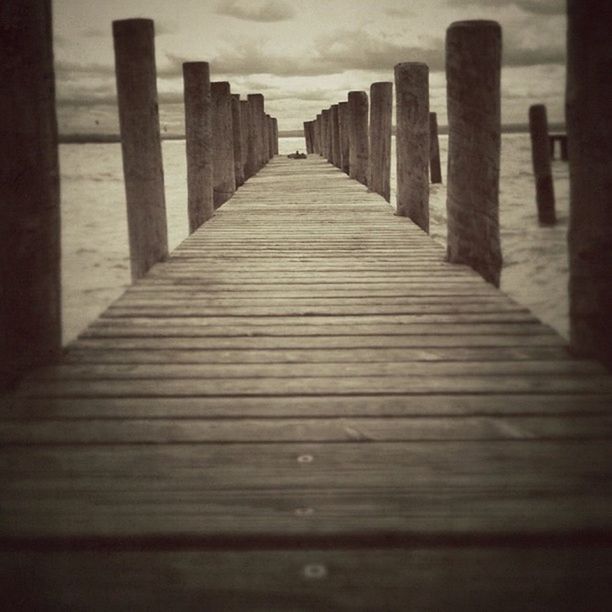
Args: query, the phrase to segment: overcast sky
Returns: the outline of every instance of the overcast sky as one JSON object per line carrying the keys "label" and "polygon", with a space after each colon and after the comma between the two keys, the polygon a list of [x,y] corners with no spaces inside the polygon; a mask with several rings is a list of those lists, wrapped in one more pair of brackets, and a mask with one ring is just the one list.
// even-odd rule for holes
{"label": "overcast sky", "polygon": [[230,80],[233,93],[264,93],[267,112],[279,118],[280,130],[296,129],[327,106],[345,99],[349,90],[368,90],[372,81],[393,80],[393,66],[400,61],[425,61],[430,67],[431,110],[439,113],[439,123],[445,124],[444,30],[455,20],[481,18],[498,20],[503,27],[502,117],[504,122],[526,122],[529,104],[547,103],[550,121],[563,121],[565,66],[565,0],[85,0],[54,0],[55,59],[60,132],[118,132],[111,26],[112,20],[146,16],[155,20],[156,52],[161,120],[168,132],[183,132],[182,61],[210,61],[212,80]]}

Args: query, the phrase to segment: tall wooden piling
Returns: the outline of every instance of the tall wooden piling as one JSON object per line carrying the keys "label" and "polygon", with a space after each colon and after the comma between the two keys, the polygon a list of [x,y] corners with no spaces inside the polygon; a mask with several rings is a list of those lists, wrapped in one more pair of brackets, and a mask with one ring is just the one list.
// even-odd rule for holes
{"label": "tall wooden piling", "polygon": [[322,121],[321,134],[322,136],[321,141],[322,155],[325,159],[329,160],[329,109],[322,109]]}
{"label": "tall wooden piling", "polygon": [[401,216],[407,216],[426,232],[429,232],[429,164],[430,160],[429,123],[429,69],[425,63],[408,62],[395,65],[396,116],[397,200],[397,213]]}
{"label": "tall wooden piling", "polygon": [[379,82],[371,85],[370,94],[370,128],[369,132],[370,138],[368,185],[370,190],[383,196],[385,200],[390,201],[390,171],[392,106],[393,86],[392,82]]}
{"label": "tall wooden piling", "polygon": [[213,198],[212,118],[212,112],[210,88],[209,64],[205,62],[189,62],[183,64],[187,171],[188,201],[188,212],[189,232],[193,232],[212,216],[214,211]]}
{"label": "tall wooden piling", "polygon": [[271,123],[269,114],[264,113],[263,118],[263,128],[262,132],[264,149],[264,165],[268,163],[272,156],[272,151],[270,133]]}
{"label": "tall wooden piling", "polygon": [[339,122],[338,103],[331,106],[330,118],[331,130],[331,163],[338,168],[340,165],[340,143]]}
{"label": "tall wooden piling", "polygon": [[531,139],[532,159],[536,188],[536,198],[539,222],[543,224],[552,224],[556,223],[554,189],[553,182],[546,106],[541,104],[529,107],[529,123]]}
{"label": "tall wooden piling", "polygon": [[153,264],[166,257],[168,252],[163,170],[157,95],[153,21],[148,19],[127,19],[113,22],[113,32],[118,103],[127,208],[131,271],[132,279],[136,280],[144,275]]}
{"label": "tall wooden piling", "polygon": [[247,100],[240,100],[240,116],[241,128],[240,132],[241,140],[241,150],[243,173],[245,182],[250,178],[248,175],[248,143],[249,121],[249,108]]}
{"label": "tall wooden piling", "polygon": [[312,134],[310,128],[310,122],[303,122],[304,135],[305,141],[306,150],[307,154],[313,154],[314,150],[312,138]]}
{"label": "tall wooden piling", "polygon": [[439,141],[437,119],[437,113],[433,112],[429,112],[430,154],[430,180],[432,184],[438,184],[442,182]]}
{"label": "tall wooden piling", "polygon": [[249,178],[255,175],[260,169],[260,161],[262,157],[261,149],[262,145],[261,140],[261,117],[263,113],[263,95],[259,94],[248,94],[247,97],[249,111],[248,120],[248,152],[247,173]]}
{"label": "tall wooden piling", "polygon": [[314,152],[319,155],[321,154],[321,114],[317,114],[314,124],[314,133],[315,137],[314,146]]}
{"label": "tall wooden piling", "polygon": [[269,159],[272,159],[274,156],[274,139],[273,120],[270,115],[266,115],[267,121],[267,133],[268,141]]}
{"label": "tall wooden piling", "polygon": [[0,258],[0,316],[2,331],[0,345],[0,391],[7,390],[21,373],[33,367],[53,362],[59,357],[61,350],[60,213],[57,129],[55,102],[51,11],[51,1],[19,0],[4,0],[0,13],[2,17],[2,50],[0,98],[0,172],[2,188],[2,205],[0,209],[0,230],[2,254]]}
{"label": "tall wooden piling", "polygon": [[572,350],[579,355],[597,357],[612,368],[612,184],[611,180],[612,154],[612,121],[610,113],[612,94],[610,33],[612,29],[612,13],[608,0],[568,0],[568,31],[567,90],[566,97],[570,182],[570,217],[568,238],[570,274],[569,287],[570,309],[570,337]]}
{"label": "tall wooden piling", "polygon": [[213,127],[212,131],[213,153],[213,199],[215,208],[219,207],[225,202],[231,198],[236,189],[234,165],[234,156],[232,110],[230,87],[229,82],[212,82],[211,87],[211,96],[213,112]]}
{"label": "tall wooden piling", "polygon": [[278,121],[276,117],[272,118],[273,124],[273,130],[274,144],[274,148],[273,152],[275,156],[279,154],[279,140]]}
{"label": "tall wooden piling", "polygon": [[231,94],[232,125],[234,160],[234,171],[236,188],[240,187],[245,182],[244,173],[244,168],[242,160],[242,126],[241,115],[240,94]]}
{"label": "tall wooden piling", "polygon": [[268,149],[268,142],[266,133],[265,104],[264,96],[262,94],[261,102],[261,106],[259,118],[259,127],[260,149],[259,169],[263,168],[269,160]]}
{"label": "tall wooden piling", "polygon": [[348,110],[348,102],[340,102],[338,106],[339,130],[339,140],[340,146],[339,165],[340,169],[348,175],[350,168],[350,162],[349,158],[350,150],[350,138]]}
{"label": "tall wooden piling", "polygon": [[351,91],[348,95],[349,123],[349,176],[354,179],[365,185],[368,183],[369,151],[368,116],[369,112],[367,92],[361,91]]}
{"label": "tall wooden piling", "polygon": [[447,188],[448,258],[450,262],[469,264],[493,285],[499,286],[502,261],[499,231],[499,171],[501,142],[500,105],[501,27],[494,21],[462,21],[451,24],[446,34],[446,64],[449,137],[449,154]]}

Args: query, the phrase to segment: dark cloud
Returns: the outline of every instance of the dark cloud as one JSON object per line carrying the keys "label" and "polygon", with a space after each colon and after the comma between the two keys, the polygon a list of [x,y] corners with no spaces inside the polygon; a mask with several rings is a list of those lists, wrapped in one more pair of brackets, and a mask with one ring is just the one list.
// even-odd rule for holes
{"label": "dark cloud", "polygon": [[244,20],[263,22],[275,22],[288,20],[295,16],[296,11],[291,3],[280,0],[268,0],[264,2],[256,0],[223,0],[217,3],[216,13],[233,17]]}
{"label": "dark cloud", "polygon": [[486,8],[509,6],[515,6],[528,13],[543,15],[563,15],[566,11],[566,0],[447,0],[450,5],[458,7],[478,6]]}

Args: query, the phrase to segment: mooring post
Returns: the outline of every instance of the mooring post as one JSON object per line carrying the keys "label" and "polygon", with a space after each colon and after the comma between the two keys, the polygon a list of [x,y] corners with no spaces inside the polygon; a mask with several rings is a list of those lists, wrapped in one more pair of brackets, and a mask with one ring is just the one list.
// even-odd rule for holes
{"label": "mooring post", "polygon": [[260,94],[247,94],[248,110],[248,147],[247,170],[247,174],[249,178],[255,175],[260,169],[260,160],[262,156],[260,150],[261,146],[260,129],[260,117],[263,107],[263,96]]}
{"label": "mooring post", "polygon": [[259,122],[260,153],[261,155],[259,162],[259,169],[263,168],[268,162],[268,144],[266,132],[265,105],[265,99],[262,94],[262,103],[260,111]]}
{"label": "mooring post", "polygon": [[611,179],[612,157],[612,121],[610,115],[610,102],[612,94],[610,33],[612,29],[612,13],[608,0],[568,0],[567,79],[567,136],[569,149],[570,199],[570,216],[568,237],[570,278],[569,283],[571,348],[577,355],[597,357],[612,368],[612,184]]}
{"label": "mooring post", "polygon": [[0,120],[1,130],[0,147],[2,195],[0,210],[1,257],[0,270],[2,338],[0,345],[0,391],[9,389],[21,374],[29,369],[56,361],[61,352],[60,204],[57,124],[56,120],[51,7],[51,0],[4,0],[1,8],[3,57],[0,66]]}
{"label": "mooring post", "polygon": [[273,152],[275,156],[279,154],[279,140],[278,121],[276,117],[272,118],[273,124],[274,146],[274,148]]}
{"label": "mooring post", "polygon": [[531,139],[533,169],[536,187],[536,197],[539,223],[552,224],[556,223],[554,188],[553,183],[546,106],[539,104],[529,107],[529,123]]}
{"label": "mooring post", "polygon": [[313,146],[311,138],[310,126],[309,122],[303,122],[304,134],[306,150],[307,154],[313,153]]}
{"label": "mooring post", "polygon": [[273,121],[271,115],[266,115],[267,125],[267,131],[269,158],[270,161],[274,156],[274,140]]}
{"label": "mooring post", "polygon": [[348,110],[348,102],[344,101],[339,103],[338,107],[339,127],[340,155],[340,169],[348,175],[350,167],[350,162],[349,158],[350,152],[350,138]]}
{"label": "mooring post", "polygon": [[339,112],[338,103],[331,106],[331,119],[332,133],[331,144],[332,148],[331,155],[331,161],[334,166],[340,167],[340,143],[339,120]]}
{"label": "mooring post", "polygon": [[395,65],[396,117],[397,199],[397,215],[410,217],[424,232],[429,232],[429,167],[430,163],[429,104],[429,69],[425,63],[408,62]]}
{"label": "mooring post", "polygon": [[183,64],[186,145],[187,165],[188,209],[189,232],[193,232],[212,216],[214,211],[213,198],[213,163],[211,143],[212,139],[212,113],[210,87],[209,64],[205,62],[188,62]]}
{"label": "mooring post", "polygon": [[234,160],[234,164],[235,184],[236,188],[240,187],[244,182],[244,168],[242,162],[242,154],[241,115],[240,94],[231,94],[232,125]]}
{"label": "mooring post", "polygon": [[560,138],[561,160],[564,161],[568,161],[568,140],[567,135],[561,135]]}
{"label": "mooring post", "polygon": [[368,185],[370,190],[381,195],[389,202],[390,198],[390,170],[392,106],[393,86],[392,82],[379,82],[371,85],[370,94],[370,132],[369,176]]}
{"label": "mooring post", "polygon": [[327,127],[328,125],[327,134],[327,160],[333,165],[333,130],[334,132],[333,123],[333,116],[332,107],[330,106],[328,110],[328,118]]}
{"label": "mooring post", "polygon": [[499,172],[501,141],[500,106],[501,29],[498,23],[491,21],[462,21],[451,24],[446,34],[446,65],[449,136],[449,156],[447,188],[448,261],[470,265],[492,284],[499,286],[502,259],[499,230]]}
{"label": "mooring post", "polygon": [[321,131],[322,135],[321,145],[322,149],[322,155],[325,159],[329,160],[329,153],[328,149],[329,141],[329,109],[322,109],[322,127]]}
{"label": "mooring post", "polygon": [[168,252],[163,170],[157,94],[154,40],[154,22],[148,19],[127,19],[113,22],[113,32],[118,103],[127,208],[131,271],[133,280],[137,280],[145,274],[153,264],[165,258]]}
{"label": "mooring post", "polygon": [[314,124],[314,133],[315,137],[314,146],[314,152],[319,155],[321,155],[321,115],[317,114]]}
{"label": "mooring post", "polygon": [[240,131],[241,143],[241,160],[243,171],[244,183],[250,178],[248,175],[248,147],[249,117],[249,109],[247,100],[240,100],[240,123],[241,127]]}
{"label": "mooring post", "polygon": [[270,117],[268,113],[264,113],[263,118],[263,129],[262,133],[263,137],[264,153],[264,165],[268,163],[272,156],[270,134]]}
{"label": "mooring post", "polygon": [[364,185],[368,185],[369,151],[368,115],[369,111],[367,93],[363,91],[351,91],[348,95],[349,125],[349,176]]}
{"label": "mooring post", "polygon": [[430,177],[431,183],[436,184],[442,183],[439,141],[437,119],[437,113],[431,111],[429,115],[430,151]]}
{"label": "mooring post", "polygon": [[213,146],[213,199],[215,208],[219,207],[225,202],[231,198],[236,189],[234,166],[234,156],[232,111],[230,87],[229,82],[212,82],[211,87],[211,96],[213,112],[212,140]]}

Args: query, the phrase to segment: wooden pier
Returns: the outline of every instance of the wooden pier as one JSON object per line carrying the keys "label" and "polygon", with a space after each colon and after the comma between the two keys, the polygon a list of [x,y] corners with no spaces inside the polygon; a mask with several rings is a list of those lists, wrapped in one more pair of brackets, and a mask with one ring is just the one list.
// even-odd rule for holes
{"label": "wooden pier", "polygon": [[467,267],[445,262],[445,251],[406,217],[395,216],[385,200],[316,155],[304,160],[274,159],[169,256],[140,279],[70,346],[61,364],[32,372],[2,406],[0,466],[2,489],[0,524],[2,592],[11,609],[164,610],[593,610],[612,597],[612,415],[612,377],[593,361],[572,359],[560,336]]}

